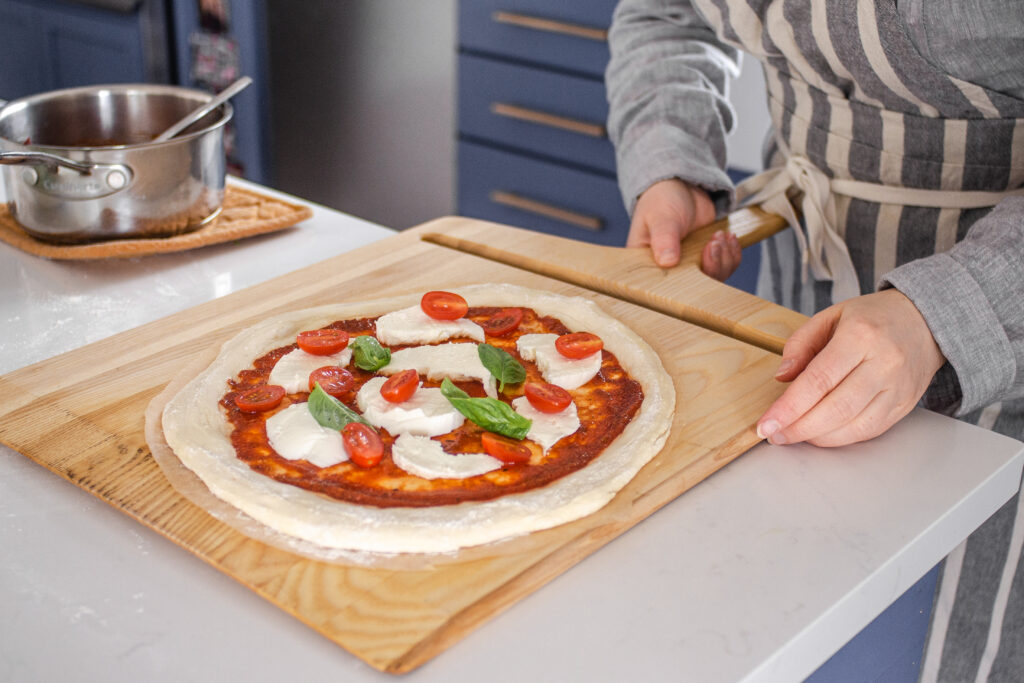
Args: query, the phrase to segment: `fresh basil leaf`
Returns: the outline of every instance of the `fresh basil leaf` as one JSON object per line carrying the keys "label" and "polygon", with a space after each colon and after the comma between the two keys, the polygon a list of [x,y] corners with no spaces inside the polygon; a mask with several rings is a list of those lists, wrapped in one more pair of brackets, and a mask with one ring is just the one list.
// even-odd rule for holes
{"label": "fresh basil leaf", "polygon": [[509,405],[497,399],[487,397],[483,398],[449,399],[453,406],[470,420],[485,430],[497,433],[518,440],[524,439],[532,426],[532,421],[515,412]]}
{"label": "fresh basil leaf", "polygon": [[355,337],[350,343],[353,349],[353,362],[357,368],[373,372],[389,364],[392,356],[390,350],[383,347],[376,338],[368,335],[361,335]]}
{"label": "fresh basil leaf", "polygon": [[328,429],[340,430],[350,422],[358,422],[372,426],[360,415],[349,408],[338,399],[326,393],[321,387],[319,383],[315,383],[315,387],[309,396],[307,406],[315,420],[321,425]]}
{"label": "fresh basil leaf", "polygon": [[493,398],[473,398],[456,386],[447,377],[442,381],[441,392],[453,406],[468,419],[482,428],[515,439],[524,439],[529,431],[532,424],[530,420],[515,412],[508,404]]}
{"label": "fresh basil leaf", "polygon": [[478,353],[481,362],[499,382],[499,391],[504,391],[505,383],[517,384],[526,380],[526,372],[524,367],[509,353],[490,344],[479,344]]}
{"label": "fresh basil leaf", "polygon": [[446,376],[442,381],[440,388],[442,395],[450,400],[453,398],[461,398],[466,399],[470,398],[469,394],[457,386]]}

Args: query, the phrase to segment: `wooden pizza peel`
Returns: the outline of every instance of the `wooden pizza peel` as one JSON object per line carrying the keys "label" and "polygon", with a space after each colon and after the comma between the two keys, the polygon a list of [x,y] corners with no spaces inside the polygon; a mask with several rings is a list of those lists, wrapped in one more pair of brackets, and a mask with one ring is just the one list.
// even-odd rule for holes
{"label": "wooden pizza peel", "polygon": [[[782,342],[802,317],[703,276],[696,266],[696,255],[713,230],[705,230],[684,243],[684,264],[667,272],[652,266],[646,252],[599,247],[470,219],[452,217],[439,219],[389,238],[0,377],[0,441],[160,533],[254,591],[378,669],[397,673],[411,670],[447,648],[478,625],[563,572],[756,444],[755,421],[784,388],[772,379]],[[474,549],[436,565],[413,569],[339,564],[309,559],[251,539],[189,501],[170,485],[151,454],[144,432],[145,410],[184,367],[210,352],[240,330],[277,313],[346,300],[360,300],[486,282],[505,282],[590,299],[643,336],[660,356],[676,387],[677,409],[667,446],[608,505],[589,517],[490,548]],[[724,223],[747,244],[781,228],[773,218],[739,213]]]}
{"label": "wooden pizza peel", "polygon": [[788,226],[783,218],[752,207],[738,210],[690,235],[682,244],[679,267],[663,269],[654,264],[646,249],[626,249],[589,244],[477,220],[446,217],[417,227],[425,240],[565,281],[649,308],[778,353],[791,333],[806,320],[805,316],[709,278],[699,270],[702,248],[716,231],[725,230],[737,236],[741,247],[751,246]]}

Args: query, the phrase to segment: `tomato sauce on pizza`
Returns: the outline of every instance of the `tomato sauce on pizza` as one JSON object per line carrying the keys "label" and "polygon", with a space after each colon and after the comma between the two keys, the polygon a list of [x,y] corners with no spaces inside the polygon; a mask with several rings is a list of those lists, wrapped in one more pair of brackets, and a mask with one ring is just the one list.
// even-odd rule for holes
{"label": "tomato sauce on pizza", "polygon": [[[235,399],[249,390],[266,384],[276,361],[298,347],[294,343],[267,352],[229,383],[229,391],[219,400],[232,429],[230,437],[238,458],[255,471],[281,482],[349,503],[381,507],[423,507],[451,505],[471,501],[485,501],[542,487],[588,465],[618,436],[638,411],[644,398],[640,384],[631,378],[612,353],[602,349],[600,369],[592,379],[570,392],[581,424],[578,430],[555,443],[546,453],[536,442],[522,441],[530,450],[529,462],[505,465],[484,474],[462,478],[421,478],[400,468],[390,456],[395,437],[382,428],[378,430],[384,445],[384,456],[373,467],[361,467],[349,461],[322,468],[307,461],[283,458],[270,444],[265,423],[271,416],[293,404],[307,401],[309,392],[288,393],[275,409],[252,413],[239,409]],[[545,382],[536,364],[521,357],[516,341],[526,333],[566,335],[571,331],[556,318],[539,315],[530,308],[516,309],[514,322],[506,321],[508,309],[469,307],[464,316],[486,330],[486,343],[510,353],[526,370],[526,381],[504,387],[498,398],[507,403],[523,395],[525,385]],[[444,435],[434,437],[448,454],[481,453],[485,430],[467,419],[461,426]],[[335,321],[324,329],[342,330],[353,339],[362,335],[376,335],[376,317]],[[356,395],[362,386],[379,374],[349,366],[354,381],[337,398],[357,412]],[[479,381],[462,381],[454,383],[472,397],[482,397],[485,391]],[[424,380],[422,387],[437,387],[441,382]],[[470,342],[468,338],[453,338],[450,342]],[[389,347],[392,352],[405,348],[397,344]]]}

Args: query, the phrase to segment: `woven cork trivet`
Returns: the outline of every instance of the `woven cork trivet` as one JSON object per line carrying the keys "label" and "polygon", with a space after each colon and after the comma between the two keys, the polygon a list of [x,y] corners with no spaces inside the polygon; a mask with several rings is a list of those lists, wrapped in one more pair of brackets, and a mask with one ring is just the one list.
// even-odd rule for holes
{"label": "woven cork trivet", "polygon": [[223,209],[218,217],[208,225],[189,233],[163,238],[128,239],[78,245],[63,245],[49,244],[33,238],[13,219],[7,206],[0,206],[0,239],[26,252],[46,258],[62,260],[88,260],[112,258],[125,258],[188,250],[275,231],[291,226],[312,216],[312,210],[305,206],[289,203],[273,197],[228,184],[226,188]]}

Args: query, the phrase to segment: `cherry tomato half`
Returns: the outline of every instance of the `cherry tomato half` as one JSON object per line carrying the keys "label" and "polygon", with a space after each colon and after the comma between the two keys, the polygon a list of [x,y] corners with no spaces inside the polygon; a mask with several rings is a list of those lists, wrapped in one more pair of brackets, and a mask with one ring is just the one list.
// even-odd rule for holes
{"label": "cherry tomato half", "polygon": [[351,372],[344,368],[336,366],[323,366],[310,373],[308,385],[311,392],[314,388],[316,383],[319,383],[323,391],[334,397],[339,398],[349,390],[354,383],[355,379]]}
{"label": "cherry tomato half", "polygon": [[483,432],[481,439],[484,450],[487,454],[507,464],[523,464],[529,462],[531,455],[530,447],[519,441],[490,432]]}
{"label": "cherry tomato half", "polygon": [[557,338],[555,342],[555,349],[563,356],[570,359],[580,359],[585,358],[603,349],[603,342],[598,336],[591,333],[583,332],[562,335]]}
{"label": "cherry tomato half", "polygon": [[523,313],[522,309],[516,308],[503,308],[482,323],[481,326],[487,335],[496,336],[504,336],[515,330],[520,324],[523,318]]}
{"label": "cherry tomato half", "polygon": [[357,422],[350,422],[343,427],[342,432],[343,444],[346,452],[353,463],[360,467],[365,468],[373,467],[380,462],[383,456],[384,444],[377,432],[371,427],[365,424]]}
{"label": "cherry tomato half", "polygon": [[297,335],[297,343],[300,349],[312,355],[331,355],[339,352],[347,346],[350,337],[345,331],[334,329],[321,329],[301,332]]}
{"label": "cherry tomato half", "polygon": [[281,403],[286,393],[284,387],[277,385],[260,385],[250,389],[235,397],[234,401],[237,407],[244,412],[261,412],[273,409]]}
{"label": "cherry tomato half", "polygon": [[430,317],[437,320],[455,320],[464,316],[468,310],[468,305],[465,299],[459,295],[451,292],[441,291],[430,291],[423,295],[421,302],[421,309]]}
{"label": "cherry tomato half", "polygon": [[524,392],[530,404],[537,410],[544,413],[558,413],[567,408],[572,401],[572,396],[563,388],[554,384],[546,383],[544,384],[527,384],[524,388]]}
{"label": "cherry tomato half", "polygon": [[417,371],[413,369],[406,369],[390,377],[381,387],[380,392],[383,398],[392,403],[401,403],[412,397],[419,385],[419,376]]}

